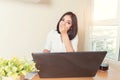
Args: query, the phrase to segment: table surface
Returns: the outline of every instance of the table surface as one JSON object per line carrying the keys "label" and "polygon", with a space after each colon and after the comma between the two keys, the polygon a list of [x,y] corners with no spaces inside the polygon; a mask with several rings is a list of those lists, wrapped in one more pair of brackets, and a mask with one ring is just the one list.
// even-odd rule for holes
{"label": "table surface", "polygon": [[93,77],[83,77],[69,78],[40,78],[38,74],[36,75],[35,76],[32,80],[120,80],[120,62],[110,60],[108,61],[109,65],[109,70],[108,71],[104,71],[98,70],[97,74]]}

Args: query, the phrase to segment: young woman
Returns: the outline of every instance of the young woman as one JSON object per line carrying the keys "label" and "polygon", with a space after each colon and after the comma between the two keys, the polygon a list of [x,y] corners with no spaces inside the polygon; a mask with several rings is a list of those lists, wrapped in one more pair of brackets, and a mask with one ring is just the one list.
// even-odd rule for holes
{"label": "young woman", "polygon": [[47,37],[47,39],[45,47],[43,51],[44,52],[72,52],[77,51],[78,39],[78,30],[77,19],[76,15],[72,12],[66,12],[60,19],[57,25],[57,29],[50,31]]}

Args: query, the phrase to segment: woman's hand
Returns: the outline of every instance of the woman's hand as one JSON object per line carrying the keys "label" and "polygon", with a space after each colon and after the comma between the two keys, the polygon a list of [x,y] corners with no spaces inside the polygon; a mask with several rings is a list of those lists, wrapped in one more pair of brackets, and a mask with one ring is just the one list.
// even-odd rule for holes
{"label": "woman's hand", "polygon": [[50,50],[44,49],[43,52],[46,53],[50,53]]}
{"label": "woman's hand", "polygon": [[59,30],[61,34],[67,34],[69,28],[63,24],[59,26]]}
{"label": "woman's hand", "polygon": [[60,28],[59,29],[61,34],[61,38],[64,44],[65,44],[66,52],[74,52],[74,50],[69,38],[67,32],[69,29],[69,28],[63,25],[62,25],[58,27]]}

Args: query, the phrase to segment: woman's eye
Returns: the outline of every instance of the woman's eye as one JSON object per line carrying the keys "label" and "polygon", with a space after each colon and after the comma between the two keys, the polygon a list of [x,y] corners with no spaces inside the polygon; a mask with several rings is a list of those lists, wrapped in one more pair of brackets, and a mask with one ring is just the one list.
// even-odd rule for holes
{"label": "woman's eye", "polygon": [[66,23],[70,24],[72,23],[68,22]]}

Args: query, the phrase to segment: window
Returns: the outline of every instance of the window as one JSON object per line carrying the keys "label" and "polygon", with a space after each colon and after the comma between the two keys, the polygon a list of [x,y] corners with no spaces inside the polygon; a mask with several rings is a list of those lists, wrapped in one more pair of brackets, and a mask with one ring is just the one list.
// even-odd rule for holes
{"label": "window", "polygon": [[117,16],[118,4],[118,0],[94,0],[94,20],[102,20],[115,19]]}
{"label": "window", "polygon": [[119,52],[120,40],[119,35],[120,35],[119,31],[120,33],[120,23],[119,25],[120,17],[119,7],[118,5],[120,2],[117,1],[119,0],[94,0],[94,23],[93,30],[91,36],[91,50],[100,51],[104,50],[107,51],[107,55],[106,57],[113,60],[118,60],[119,56]]}

